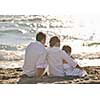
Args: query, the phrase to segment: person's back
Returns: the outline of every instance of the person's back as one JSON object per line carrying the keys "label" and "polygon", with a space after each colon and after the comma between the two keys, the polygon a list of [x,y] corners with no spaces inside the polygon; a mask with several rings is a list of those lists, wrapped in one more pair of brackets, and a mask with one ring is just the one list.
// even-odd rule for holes
{"label": "person's back", "polygon": [[45,43],[46,38],[45,34],[44,34],[41,32],[39,32],[36,36],[36,42],[33,42],[28,45],[26,49],[25,56],[25,58],[23,68],[23,74],[27,75],[28,76],[34,76],[37,75],[35,76],[40,77],[44,71],[44,70],[46,66],[45,65],[46,57],[47,53],[44,45]]}
{"label": "person's back", "polygon": [[64,60],[68,62],[68,64],[73,65],[71,66],[76,66],[76,64],[71,58],[71,57],[62,50],[60,50],[60,39],[56,36],[55,36],[51,38],[49,42],[50,44],[50,48],[48,48],[47,53],[47,59],[49,67],[48,70],[49,68],[49,74],[52,76],[64,76],[63,61]]}
{"label": "person's back", "polygon": [[25,59],[23,69],[24,73],[29,76],[33,76],[35,74],[36,70],[36,66],[38,59],[39,61],[40,56],[42,56],[42,53],[46,52],[45,48],[41,45],[43,44],[41,44],[37,41],[35,42],[30,43],[26,49]]}
{"label": "person's back", "polygon": [[[75,67],[69,65],[65,60],[63,60],[63,67],[65,72],[65,75],[67,75],[67,76],[79,76],[79,77],[83,77],[88,74],[87,74],[85,70],[82,70],[82,68],[77,64],[77,66]],[[72,48],[70,46],[66,45],[63,46],[62,50],[64,50],[67,54],[70,55],[70,56],[73,59],[73,57],[71,55]],[[75,61],[75,60],[74,60]],[[76,63],[77,63],[77,62]]]}
{"label": "person's back", "polygon": [[51,48],[48,48],[47,51],[47,60],[49,65],[48,72],[49,70],[49,75],[52,76],[64,76],[64,75],[63,66],[62,68],[63,64],[62,60],[61,56],[62,58],[61,54],[61,50],[59,48],[55,47]]}

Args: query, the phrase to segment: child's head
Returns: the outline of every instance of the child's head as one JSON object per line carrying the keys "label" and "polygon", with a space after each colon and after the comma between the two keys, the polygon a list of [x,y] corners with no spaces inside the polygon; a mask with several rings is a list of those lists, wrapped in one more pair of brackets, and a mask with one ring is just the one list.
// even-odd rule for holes
{"label": "child's head", "polygon": [[62,47],[62,51],[63,49],[67,54],[71,55],[71,51],[72,51],[71,47],[67,45],[65,45]]}
{"label": "child's head", "polygon": [[53,46],[60,47],[60,40],[57,36],[53,36],[50,40],[49,42],[50,46],[51,47],[55,47]]}

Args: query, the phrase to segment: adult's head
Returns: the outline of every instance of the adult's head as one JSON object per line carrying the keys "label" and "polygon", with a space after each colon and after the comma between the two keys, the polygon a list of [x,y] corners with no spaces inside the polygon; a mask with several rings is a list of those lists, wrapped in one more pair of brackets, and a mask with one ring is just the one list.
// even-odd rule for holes
{"label": "adult's head", "polygon": [[63,50],[68,54],[70,55],[72,50],[70,46],[66,45],[64,45],[62,49]]}
{"label": "adult's head", "polygon": [[57,36],[53,36],[50,40],[49,43],[51,48],[52,47],[60,47],[60,40]]}
{"label": "adult's head", "polygon": [[36,36],[36,40],[40,42],[44,45],[46,41],[46,35],[42,32],[38,32]]}

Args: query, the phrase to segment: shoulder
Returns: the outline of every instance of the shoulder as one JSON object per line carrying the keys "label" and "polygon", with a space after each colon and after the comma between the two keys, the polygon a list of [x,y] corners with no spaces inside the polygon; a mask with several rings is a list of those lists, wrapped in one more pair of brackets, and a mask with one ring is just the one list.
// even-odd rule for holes
{"label": "shoulder", "polygon": [[71,58],[70,55],[69,55],[63,50],[61,50],[61,56],[65,58]]}
{"label": "shoulder", "polygon": [[66,52],[64,50],[60,50],[61,55],[62,54],[65,54],[66,56]]}
{"label": "shoulder", "polygon": [[28,44],[27,48],[33,47],[31,46],[34,45],[34,42],[32,42]]}

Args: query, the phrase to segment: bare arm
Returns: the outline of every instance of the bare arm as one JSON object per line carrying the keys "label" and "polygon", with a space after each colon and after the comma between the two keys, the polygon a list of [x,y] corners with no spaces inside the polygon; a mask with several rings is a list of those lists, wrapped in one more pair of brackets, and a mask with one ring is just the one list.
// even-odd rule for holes
{"label": "bare arm", "polygon": [[45,68],[37,68],[36,73],[36,77],[42,77],[44,72]]}
{"label": "bare arm", "polygon": [[39,58],[36,64],[36,76],[38,77],[42,77],[44,73],[46,66],[47,68],[46,58],[47,54],[45,50],[39,57]]}

